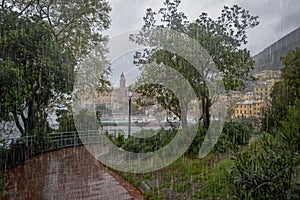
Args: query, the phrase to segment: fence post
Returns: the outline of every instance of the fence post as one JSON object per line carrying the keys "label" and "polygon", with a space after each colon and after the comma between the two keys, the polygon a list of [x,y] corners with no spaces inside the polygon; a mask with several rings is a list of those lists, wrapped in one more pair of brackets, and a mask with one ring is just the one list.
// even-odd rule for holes
{"label": "fence post", "polygon": [[60,148],[63,148],[63,133],[61,131],[60,136]]}
{"label": "fence post", "polygon": [[74,130],[73,132],[73,147],[77,146],[76,141],[76,135]]}

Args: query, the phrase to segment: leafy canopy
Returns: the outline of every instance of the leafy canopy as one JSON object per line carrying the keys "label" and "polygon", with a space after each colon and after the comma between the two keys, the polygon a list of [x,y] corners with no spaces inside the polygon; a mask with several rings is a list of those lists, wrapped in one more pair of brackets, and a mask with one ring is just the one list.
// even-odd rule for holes
{"label": "leafy canopy", "polygon": [[[247,38],[246,31],[258,25],[258,17],[250,15],[248,11],[236,5],[229,7],[225,6],[217,20],[211,18],[205,13],[200,14],[198,18],[193,22],[188,21],[186,14],[179,11],[178,8],[181,2],[180,0],[165,0],[162,7],[156,12],[149,7],[144,18],[144,24],[141,31],[137,34],[130,37],[131,40],[138,44],[142,44],[146,46],[151,46],[151,39],[149,36],[152,30],[158,27],[165,27],[186,34],[195,40],[208,52],[211,57],[207,59],[207,66],[202,67],[209,72],[209,64],[211,60],[217,65],[218,69],[223,75],[223,80],[227,90],[234,90],[245,86],[246,81],[252,79],[250,72],[253,67],[253,61],[248,50],[242,46],[247,43]],[[179,55],[175,55],[162,49],[145,49],[144,51],[135,53],[135,63],[140,66],[145,76],[151,74],[146,77],[151,77],[160,76],[157,74],[153,75],[153,70],[149,69],[148,65],[144,65],[154,62],[159,65],[163,64],[176,70],[186,78],[194,89],[197,95],[202,102],[203,107],[202,110],[206,127],[208,127],[209,123],[210,108],[213,102],[211,97],[209,97],[208,90],[206,86],[205,79],[209,73],[200,74],[192,65]],[[169,98],[171,94],[165,91],[166,99],[172,99],[167,104],[169,108],[174,108],[171,110],[178,110],[174,104],[173,98]],[[144,89],[146,94],[149,88],[145,85]],[[163,94],[157,90],[156,96]],[[153,91],[152,85],[150,90]],[[153,96],[153,92],[150,94]]]}
{"label": "leafy canopy", "polygon": [[63,96],[71,93],[74,76],[74,69],[75,61],[69,49],[60,45],[53,36],[50,27],[37,16],[28,18],[20,16],[18,12],[8,12],[4,10],[0,10],[0,68],[1,72],[0,83],[0,106],[1,110],[0,115],[1,119],[8,121],[12,116],[22,134],[29,133],[36,125],[40,120],[46,120],[48,106],[52,104],[54,100],[65,97]]}

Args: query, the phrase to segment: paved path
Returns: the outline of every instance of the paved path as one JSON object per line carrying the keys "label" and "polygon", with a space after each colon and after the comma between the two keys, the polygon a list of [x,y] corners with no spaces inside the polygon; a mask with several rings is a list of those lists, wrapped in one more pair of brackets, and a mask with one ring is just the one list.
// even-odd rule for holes
{"label": "paved path", "polygon": [[9,178],[8,183],[4,190],[4,194],[2,199],[51,199],[55,200],[64,199],[91,199],[116,200],[139,199],[143,199],[142,193],[118,175],[106,168],[94,159],[84,147],[76,147],[56,151],[40,155],[30,160],[24,165],[19,166],[15,169],[9,172]]}

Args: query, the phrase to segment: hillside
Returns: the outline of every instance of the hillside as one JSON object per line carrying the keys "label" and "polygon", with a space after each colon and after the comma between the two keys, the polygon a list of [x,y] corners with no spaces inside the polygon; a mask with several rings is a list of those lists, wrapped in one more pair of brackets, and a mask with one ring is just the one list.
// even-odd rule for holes
{"label": "hillside", "polygon": [[299,28],[288,34],[282,38],[253,57],[255,61],[254,70],[254,74],[258,73],[264,70],[277,70],[281,68],[282,64],[279,58],[286,55],[288,51],[300,46],[300,26]]}

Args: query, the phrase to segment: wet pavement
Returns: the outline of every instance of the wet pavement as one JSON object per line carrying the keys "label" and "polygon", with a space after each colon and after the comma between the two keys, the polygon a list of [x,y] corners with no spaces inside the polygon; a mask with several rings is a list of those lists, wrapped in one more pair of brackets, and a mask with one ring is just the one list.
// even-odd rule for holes
{"label": "wet pavement", "polygon": [[8,183],[4,190],[2,199],[52,199],[56,200],[61,199],[93,199],[114,200],[143,199],[142,193],[117,174],[103,166],[83,147],[75,147],[42,154],[31,159],[24,165],[19,166],[8,173]]}

